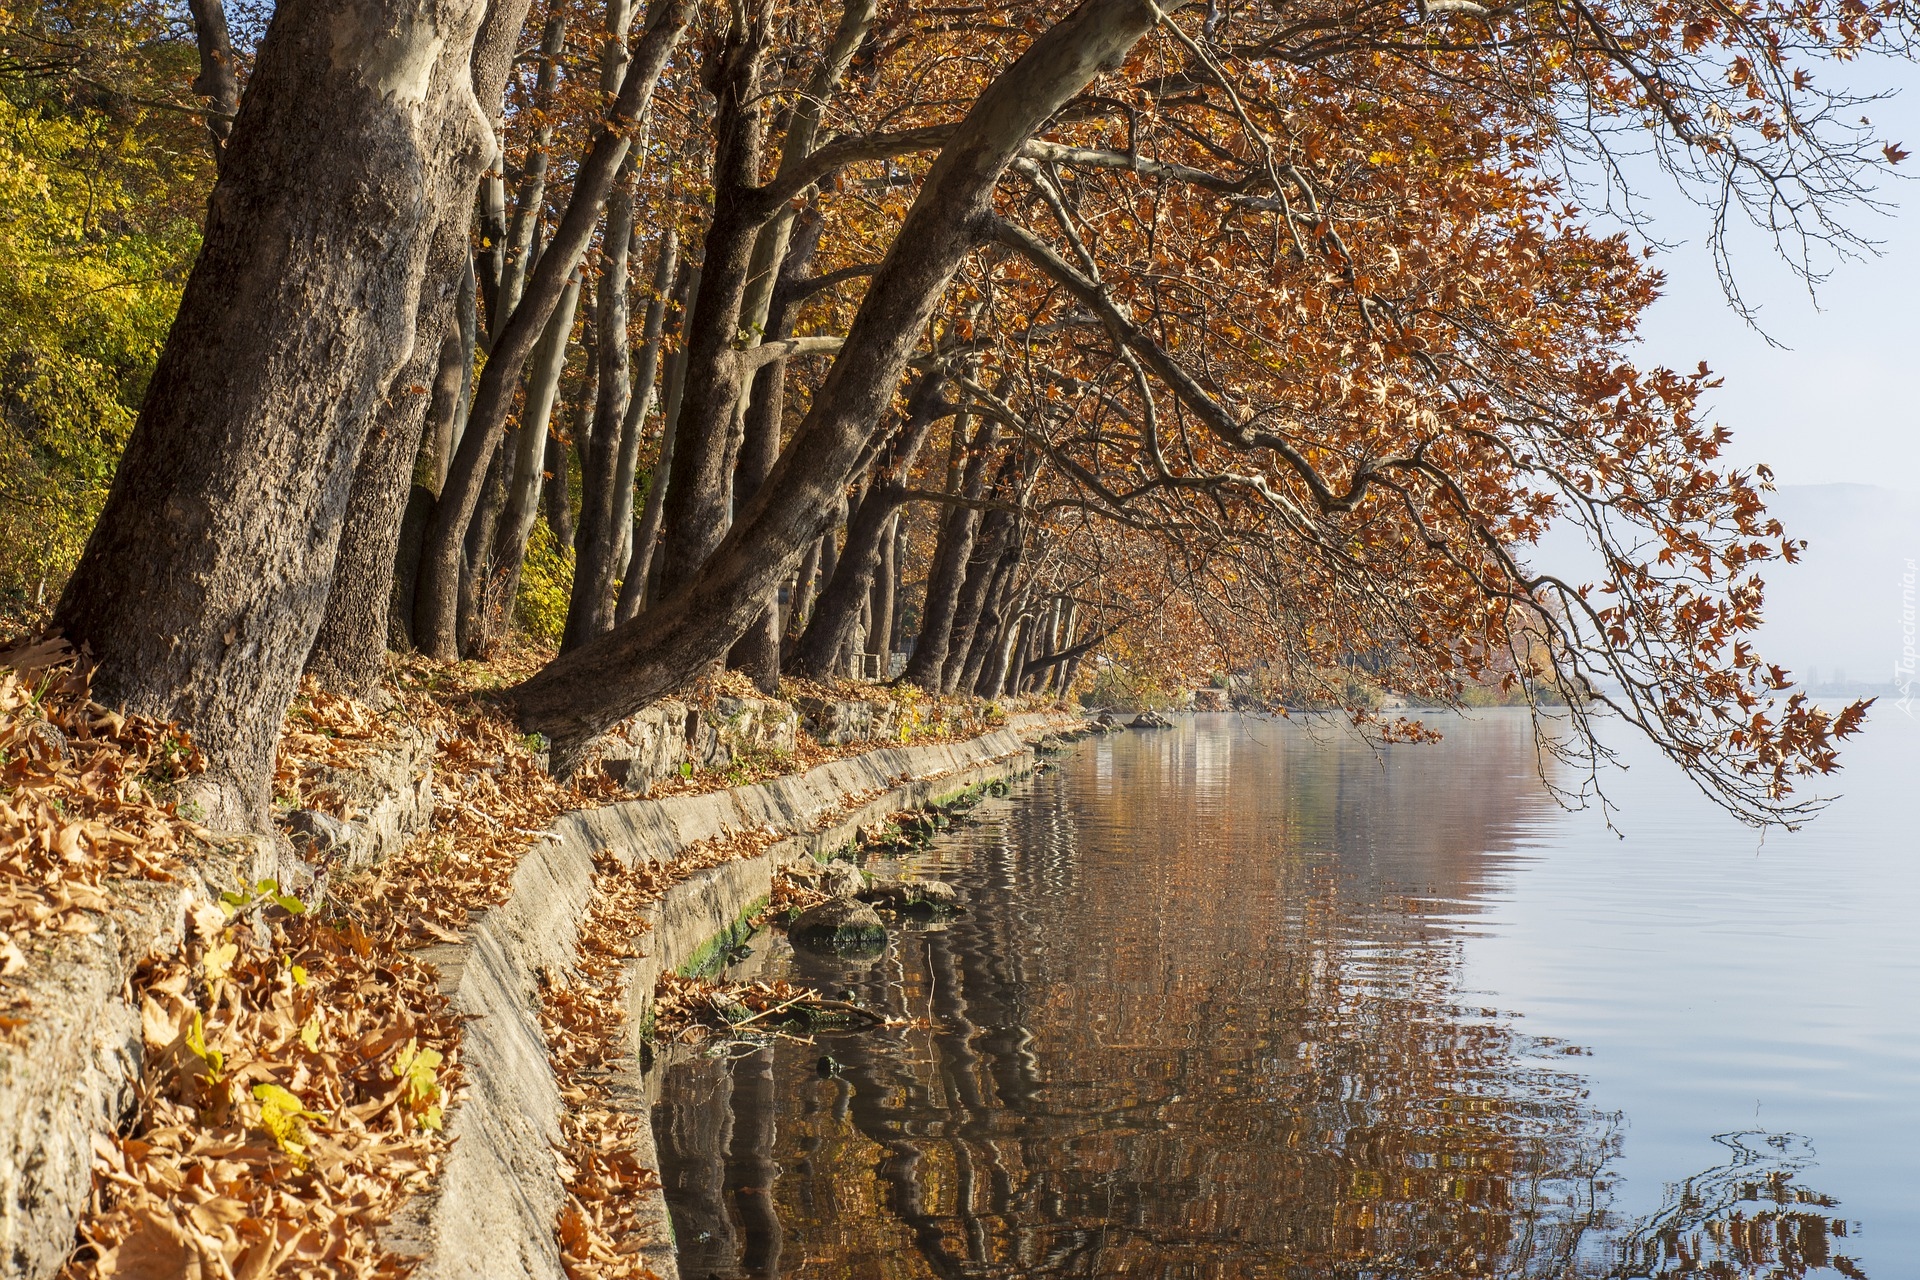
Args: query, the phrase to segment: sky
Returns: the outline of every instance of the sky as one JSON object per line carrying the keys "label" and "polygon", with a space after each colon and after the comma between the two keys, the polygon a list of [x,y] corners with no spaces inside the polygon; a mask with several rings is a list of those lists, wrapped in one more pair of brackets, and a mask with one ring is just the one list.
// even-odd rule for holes
{"label": "sky", "polygon": [[1652,176],[1642,184],[1658,235],[1674,247],[1657,258],[1670,284],[1643,326],[1646,361],[1688,371],[1703,359],[1726,383],[1711,398],[1712,416],[1735,432],[1731,453],[1737,461],[1771,464],[1780,484],[1864,483],[1920,491],[1920,252],[1920,69],[1883,65],[1849,68],[1851,88],[1895,89],[1896,98],[1866,110],[1878,133],[1916,153],[1895,171],[1905,176],[1881,185],[1880,197],[1899,207],[1891,217],[1857,210],[1851,224],[1881,247],[1878,258],[1833,264],[1831,277],[1813,294],[1772,256],[1771,246],[1750,236],[1738,248],[1736,266],[1743,295],[1759,306],[1761,323],[1778,348],[1747,326],[1727,305],[1707,251],[1708,216],[1678,195],[1669,182]]}

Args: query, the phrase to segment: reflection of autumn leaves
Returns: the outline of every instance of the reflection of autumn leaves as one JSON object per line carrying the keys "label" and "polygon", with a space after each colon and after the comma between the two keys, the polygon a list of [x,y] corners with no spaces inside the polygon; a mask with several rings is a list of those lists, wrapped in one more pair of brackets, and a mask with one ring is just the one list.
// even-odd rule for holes
{"label": "reflection of autumn leaves", "polygon": [[[791,1059],[776,1151],[780,1212],[820,1275],[1062,1274],[1159,1276],[1198,1267],[1218,1276],[1267,1275],[1282,1259],[1299,1276],[1526,1274],[1562,1280],[1593,1208],[1585,1186],[1611,1149],[1606,1124],[1583,1105],[1579,1079],[1546,1065],[1549,1053],[1504,1025],[1456,1008],[1452,953],[1411,921],[1369,903],[1359,917],[1326,873],[1296,859],[1275,870],[1272,886],[1236,874],[1221,886],[1222,850],[1183,827],[1112,857],[1081,853],[1074,827],[1038,805],[1018,844],[979,852],[1011,879],[987,894],[974,887],[972,917],[903,940],[893,1012],[933,1014],[929,1025],[867,1038],[844,1083],[817,1080]],[[1251,895],[1285,904],[1266,926],[1244,907]],[[1153,810],[1151,790],[1121,786],[1114,803]],[[1140,896],[1144,883],[1165,886],[1169,900]],[[1103,801],[1079,793],[1080,812]]]}

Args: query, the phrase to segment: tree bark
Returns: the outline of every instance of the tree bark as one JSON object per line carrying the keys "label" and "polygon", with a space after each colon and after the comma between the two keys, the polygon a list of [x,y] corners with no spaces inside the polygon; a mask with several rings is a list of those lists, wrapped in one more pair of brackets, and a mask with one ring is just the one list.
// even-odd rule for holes
{"label": "tree bark", "polygon": [[568,285],[529,366],[529,376],[513,454],[512,473],[506,506],[493,543],[491,559],[492,590],[510,611],[524,563],[527,542],[539,514],[549,453],[552,420],[567,359],[567,348],[575,318],[581,286],[577,273]]}
{"label": "tree bark", "polygon": [[553,129],[546,117],[555,91],[559,62],[565,51],[566,15],[557,13],[549,18],[543,30],[533,104],[541,119],[533,133],[505,241],[498,290],[490,313],[490,342],[498,340],[502,327],[519,303],[525,282],[541,251],[537,233],[544,210]]}
{"label": "tree bark", "polygon": [[440,350],[432,386],[426,424],[413,476],[414,481],[425,486],[435,495],[441,490],[464,422],[466,402],[470,389],[476,335],[475,276],[470,258],[460,272],[455,304]]}
{"label": "tree bark", "polygon": [[830,572],[823,575],[825,581],[812,618],[796,646],[791,666],[797,676],[823,680],[839,672],[858,632],[862,608],[868,605],[886,534],[904,500],[907,475],[943,407],[940,394],[945,379],[935,371],[922,377],[909,401],[906,418],[889,439],[863,499],[849,521],[846,542]]}
{"label": "tree bark", "polygon": [[834,365],[771,477],[738,517],[699,575],[633,621],[557,660],[506,695],[522,727],[549,737],[555,770],[570,773],[598,733],[696,676],[724,653],[759,613],[761,596],[789,574],[808,542],[822,532],[835,502],[866,453],[927,321],[989,212],[997,181],[1030,136],[1105,67],[1118,64],[1127,51],[1180,0],[1088,0],[1044,33],[983,92],[933,164],[885,259],[875,272]]}
{"label": "tree bark", "polygon": [[981,614],[974,629],[973,640],[952,691],[979,694],[986,684],[985,675],[992,658],[1004,647],[1003,623],[1005,607],[1017,569],[1017,555],[1011,550],[1004,555],[996,566]]}
{"label": "tree bark", "polygon": [[[452,330],[437,351],[420,341],[383,400],[358,463],[324,618],[307,661],[307,671],[327,687],[359,697],[370,696],[384,673],[384,657],[389,645],[411,643],[404,619],[410,619],[422,531],[433,510],[431,493],[416,500],[411,490],[425,452],[436,492],[463,420],[471,374],[474,334],[474,275],[469,242],[467,200],[443,206],[425,268],[416,332],[422,336]],[[496,123],[511,46],[525,13],[525,3],[490,6],[477,38],[471,65],[476,96],[486,101],[490,123]],[[414,514],[413,536],[407,537],[408,511]]]}
{"label": "tree bark", "polygon": [[479,0],[435,0],[399,8],[366,0],[285,0],[263,41],[209,207],[203,244],[104,509],[56,612],[55,626],[99,661],[94,687],[101,702],[181,722],[206,754],[208,771],[189,784],[190,799],[211,826],[243,826],[265,821],[274,744],[325,606],[356,463],[378,401],[411,355],[426,260],[440,209],[468,199],[486,149],[468,59],[483,12]]}
{"label": "tree bark", "polygon": [[1028,612],[1012,619],[1000,629],[1002,638],[983,671],[981,683],[984,697],[992,700],[1017,692],[1008,687],[1010,679],[1021,669],[1025,649],[1030,640],[1033,629],[1033,616]]}
{"label": "tree bark", "polygon": [[[773,359],[762,366],[754,378],[744,417],[740,456],[734,479],[734,500],[737,505],[752,500],[778,460],[785,403],[785,359]],[[786,301],[794,285],[809,275],[824,223],[815,212],[801,219],[798,236],[790,237],[775,289],[765,312],[765,336],[775,341],[791,337],[797,309]],[[776,694],[782,665],[780,612],[777,586],[765,601],[765,610],[734,647],[729,659],[730,666],[750,674],[764,694]]]}
{"label": "tree bark", "polygon": [[456,657],[460,550],[510,410],[514,386],[569,277],[589,242],[607,194],[627,155],[631,135],[650,104],[654,87],[693,10],[693,0],[657,0],[622,88],[577,172],[569,204],[546,254],[533,272],[521,301],[507,318],[493,344],[478,386],[469,425],[430,527],[416,606],[415,637],[423,651],[444,660]]}
{"label": "tree bark", "polygon": [[1003,540],[1011,526],[1011,517],[998,509],[988,512],[982,520],[958,595],[948,642],[946,660],[941,669],[937,692],[952,693],[959,687],[962,673],[970,656],[978,624],[986,607],[1004,545]]}
{"label": "tree bark", "polygon": [[[616,576],[624,580],[632,555],[636,533],[634,507],[640,450],[647,419],[658,402],[657,381],[668,310],[673,298],[671,290],[679,267],[677,233],[670,227],[663,235],[656,261],[652,288],[642,332],[642,346],[636,363],[632,393],[622,431],[622,442],[615,472],[613,526],[618,539],[614,559]],[[606,630],[617,622],[617,603],[611,607]]]}
{"label": "tree bark", "polygon": [[665,498],[665,543],[660,585],[669,594],[691,580],[728,530],[732,510],[731,461],[737,450],[734,433],[744,368],[737,342],[762,213],[750,196],[759,177],[764,137],[763,103],[758,79],[768,36],[763,19],[730,30],[709,84],[719,101],[715,124],[718,145],[713,170],[714,210],[704,242],[702,280],[695,307],[700,322],[688,332],[685,384],[677,428],[674,467]]}
{"label": "tree bark", "polygon": [[512,484],[513,454],[503,450],[496,452],[485,479],[485,486],[462,544],[459,609],[456,620],[458,652],[462,658],[484,657],[489,648],[496,602],[489,590],[493,566],[493,549]]}
{"label": "tree bark", "polygon": [[620,535],[617,513],[617,478],[630,427],[637,433],[637,424],[628,420],[633,391],[629,331],[630,248],[633,235],[634,204],[631,186],[621,185],[609,197],[606,224],[602,237],[603,253],[600,305],[596,321],[598,386],[590,448],[582,451],[582,510],[575,541],[576,564],[561,648],[564,652],[611,628],[614,618],[615,555]]}
{"label": "tree bark", "polygon": [[[943,674],[981,514],[977,507],[957,503],[948,509],[942,521],[931,560],[918,635],[903,679],[931,693],[940,693],[944,687]],[[998,423],[984,417],[970,443],[967,439],[967,420],[962,416],[954,425],[956,454],[959,459],[957,493],[973,502],[985,493],[991,450],[998,437]]]}
{"label": "tree bark", "polygon": [[224,167],[226,143],[231,134],[240,96],[237,73],[223,0],[188,0],[193,19],[201,70],[191,86],[195,94],[208,99],[206,119],[217,171]]}
{"label": "tree bark", "polygon": [[783,635],[783,666],[790,660],[791,652],[810,617],[821,567],[823,539],[817,537],[807,547],[796,575],[786,614]]}
{"label": "tree bark", "polygon": [[574,539],[574,523],[572,505],[570,472],[571,454],[567,445],[558,433],[550,432],[547,440],[545,466],[546,475],[542,491],[542,508],[557,545],[563,547],[571,545]]}
{"label": "tree bark", "polygon": [[[648,604],[656,587],[664,520],[664,502],[674,459],[685,366],[685,342],[667,360],[662,380],[662,434],[659,452],[649,480],[647,495],[636,529],[616,611],[616,626],[632,619]],[[675,286],[674,303],[680,314],[678,329],[683,335],[690,330],[692,300],[697,296],[702,270],[696,265],[684,271]]]}
{"label": "tree bark", "polygon": [[870,592],[868,650],[880,657],[879,680],[888,679],[892,646],[896,588],[895,573],[895,543],[900,520],[900,506],[896,505],[883,530]]}

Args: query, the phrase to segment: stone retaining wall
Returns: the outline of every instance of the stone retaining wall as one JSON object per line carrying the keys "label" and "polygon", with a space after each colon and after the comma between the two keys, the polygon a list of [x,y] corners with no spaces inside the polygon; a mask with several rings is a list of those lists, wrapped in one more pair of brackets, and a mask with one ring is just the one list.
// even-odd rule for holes
{"label": "stone retaining wall", "polygon": [[[661,971],[683,967],[765,902],[779,866],[844,846],[879,818],[1030,767],[1029,740],[1068,723],[1065,716],[1014,717],[1007,728],[965,743],[879,749],[761,784],[699,795],[635,801],[564,815],[519,863],[507,904],[470,922],[466,941],[421,952],[442,971],[443,988],[468,1020],[461,1053],[468,1084],[448,1120],[454,1143],[434,1193],[417,1201],[388,1235],[389,1244],[423,1258],[419,1276],[438,1280],[565,1280],[552,1228],[564,1192],[554,1152],[562,1103],[536,1015],[541,988],[564,979],[576,953],[579,923],[589,906],[594,854],[609,849],[627,866],[671,862],[689,845],[718,836],[764,828],[786,837],[760,855],[694,873],[651,906],[643,956],[627,963],[627,1008],[635,1041],[621,1092],[637,1110],[647,1105],[637,1070],[638,1038],[650,1025],[653,992]],[[658,1243],[643,1256],[667,1280],[677,1277],[664,1198],[655,1192],[648,1209]]]}
{"label": "stone retaining wall", "polygon": [[[761,826],[788,836],[763,856],[704,871],[673,887],[655,907],[645,956],[629,963],[629,1007],[635,1032],[650,1025],[652,992],[661,969],[681,967],[766,897],[778,864],[845,845],[861,825],[1022,765],[1029,740],[1067,721],[1049,713],[1012,717],[1005,729],[967,743],[882,749],[756,786],[696,796],[636,801],[565,815],[519,863],[508,903],[473,920],[464,943],[427,951],[458,1009],[472,1016],[462,1053],[469,1086],[449,1122],[457,1140],[436,1193],[415,1203],[388,1234],[395,1248],[427,1258],[422,1276],[562,1278],[552,1231],[562,1192],[553,1153],[561,1104],[535,1012],[540,988],[565,976],[575,960],[578,923],[588,906],[594,852],[612,848],[627,865],[672,860],[687,844]],[[272,876],[292,888],[305,868],[296,851],[368,865],[396,850],[431,819],[431,739],[412,734],[328,782],[347,799],[350,819],[296,822],[292,844],[249,837],[207,850],[175,884],[135,881],[111,887],[116,910],[84,917],[91,932],[59,934],[29,952],[27,969],[7,980],[30,1014],[0,1042],[0,1280],[45,1280],[62,1266],[90,1191],[93,1135],[116,1127],[129,1110],[142,1047],[139,1012],[127,998],[128,982],[141,960],[179,947],[188,899],[214,897],[240,877]],[[635,790],[690,760],[704,768],[726,764],[741,750],[792,750],[800,716],[783,703],[719,698],[710,712],[664,703],[623,726]],[[671,1247],[663,1243],[648,1260],[665,1277],[675,1274]],[[623,1084],[637,1109],[647,1105],[637,1075]],[[653,1206],[661,1241],[669,1235],[663,1200]],[[840,811],[851,796],[871,796],[850,812]]]}

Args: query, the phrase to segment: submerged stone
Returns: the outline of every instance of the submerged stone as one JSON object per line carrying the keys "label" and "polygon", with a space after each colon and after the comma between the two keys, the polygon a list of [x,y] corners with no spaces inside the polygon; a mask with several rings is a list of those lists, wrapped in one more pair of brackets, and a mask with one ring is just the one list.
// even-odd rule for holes
{"label": "submerged stone", "polygon": [[933,914],[962,911],[957,890],[945,881],[928,879],[886,881],[875,883],[862,896],[868,901],[895,911]]}
{"label": "submerged stone", "polygon": [[873,906],[851,898],[837,898],[801,913],[789,927],[789,937],[797,945],[816,950],[842,954],[857,954],[884,950],[887,929]]}

